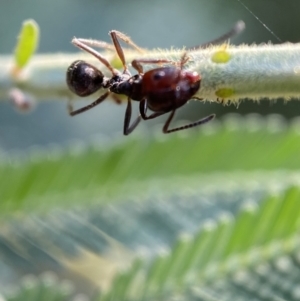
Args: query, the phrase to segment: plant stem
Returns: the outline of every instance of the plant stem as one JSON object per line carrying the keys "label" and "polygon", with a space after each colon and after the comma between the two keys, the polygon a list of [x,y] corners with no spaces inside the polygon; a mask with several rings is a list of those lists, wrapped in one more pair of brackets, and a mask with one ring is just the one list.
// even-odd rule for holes
{"label": "plant stem", "polygon": [[[223,45],[215,46],[204,49],[189,51],[190,59],[184,68],[198,72],[202,76],[201,87],[196,96],[211,101],[224,100],[224,102],[237,101],[244,98],[258,99],[263,98],[275,99],[281,97],[288,101],[290,97],[300,98],[300,43],[296,44],[285,43],[278,45],[243,45],[239,46]],[[12,56],[0,56],[0,100],[5,100],[11,89],[16,87],[33,96],[39,101],[52,99],[59,100],[64,100],[68,98],[78,98],[69,91],[65,81],[66,68],[76,59],[84,59],[97,65],[105,73],[109,76],[109,72],[89,55],[82,53],[75,54],[51,54],[35,55],[22,73],[17,76],[12,75],[13,61]],[[184,51],[180,50],[156,50],[148,51],[142,55],[130,50],[125,50],[125,55],[128,62],[135,58],[165,58],[179,61]],[[106,52],[105,56],[114,66],[119,65],[114,52]],[[146,65],[145,69],[157,67],[157,65]]]}

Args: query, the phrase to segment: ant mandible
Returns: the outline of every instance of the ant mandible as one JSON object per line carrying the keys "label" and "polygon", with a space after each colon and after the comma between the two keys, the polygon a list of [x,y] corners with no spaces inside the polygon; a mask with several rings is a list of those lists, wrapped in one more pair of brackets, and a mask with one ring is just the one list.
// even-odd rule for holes
{"label": "ant mandible", "polygon": [[[177,128],[169,129],[170,124],[177,109],[185,104],[192,98],[200,99],[194,96],[200,88],[201,76],[196,72],[182,69],[188,60],[187,51],[208,47],[209,45],[218,44],[239,33],[244,29],[244,23],[240,20],[229,32],[210,42],[189,48],[183,54],[179,63],[165,59],[134,59],[131,64],[133,68],[137,70],[138,74],[132,76],[127,67],[123,50],[119,42],[119,39],[125,42],[140,52],[143,50],[132,42],[130,38],[121,32],[114,30],[109,32],[111,37],[116,51],[123,65],[123,72],[113,68],[109,62],[98,52],[89,46],[108,48],[112,48],[111,45],[101,41],[97,41],[74,38],[71,43],[94,56],[109,69],[112,74],[111,78],[105,77],[102,72],[92,65],[80,60],[73,62],[69,67],[67,71],[67,83],[71,91],[81,97],[88,96],[92,94],[101,88],[109,89],[91,104],[74,111],[69,103],[69,114],[73,116],[86,111],[101,103],[112,93],[113,98],[118,104],[120,101],[116,95],[121,94],[126,95],[128,99],[125,115],[123,131],[124,135],[128,135],[134,130],[141,120],[141,118],[145,120],[152,119],[170,112],[169,116],[163,127],[163,133],[169,133],[190,128],[206,123],[214,118],[215,113],[197,121]],[[139,108],[140,114],[130,126],[132,111],[132,107],[131,100],[140,101]],[[171,64],[171,66],[166,66],[152,69],[144,73],[142,64]],[[153,112],[150,116],[146,115],[148,107]]]}

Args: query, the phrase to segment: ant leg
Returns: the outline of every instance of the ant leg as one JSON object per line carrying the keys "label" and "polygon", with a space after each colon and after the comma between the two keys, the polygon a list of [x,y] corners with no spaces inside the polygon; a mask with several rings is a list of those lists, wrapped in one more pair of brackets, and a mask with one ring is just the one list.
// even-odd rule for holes
{"label": "ant leg", "polygon": [[116,30],[113,30],[109,32],[109,33],[115,45],[115,40],[119,39],[126,43],[130,46],[136,50],[141,53],[145,53],[145,49],[143,49],[138,46],[132,41],[130,37],[121,32]]}
{"label": "ant leg", "polygon": [[176,110],[173,110],[167,120],[164,126],[163,127],[163,133],[167,134],[170,133],[190,128],[206,123],[215,118],[215,114],[210,115],[193,123],[188,124],[184,126],[179,127],[172,129],[169,130],[169,126],[174,116]]}
{"label": "ant leg", "polygon": [[[78,38],[78,40],[85,44],[90,46],[93,47],[101,48],[106,49],[113,51],[117,50],[116,49],[114,45],[106,42],[104,41],[99,40],[89,39]],[[142,49],[138,47],[139,48],[134,48],[141,53],[145,53],[145,50]],[[128,48],[124,48],[127,50],[128,50]]]}
{"label": "ant leg", "polygon": [[68,109],[70,116],[74,116],[84,112],[90,109],[91,109],[105,100],[110,93],[109,91],[107,92],[99,97],[99,98],[90,104],[74,111],[73,112],[73,107],[71,103],[69,101],[68,105]]}
{"label": "ant leg", "polygon": [[124,53],[122,48],[118,39],[117,31],[110,31],[109,33],[111,36],[113,43],[115,47],[115,49],[122,63],[124,69],[123,73],[130,74],[130,73],[126,64]]}
{"label": "ant leg", "polygon": [[221,36],[220,37],[205,43],[195,46],[187,48],[185,49],[188,50],[194,50],[206,48],[210,46],[211,45],[216,45],[221,43],[229,39],[230,38],[239,34],[245,29],[245,24],[244,22],[240,20],[235,24],[233,28],[226,33]]}
{"label": "ant leg", "polygon": [[153,113],[149,116],[146,116],[147,109],[148,105],[147,107],[147,101],[148,100],[144,99],[140,101],[139,108],[141,117],[145,120],[152,119],[153,119],[166,113],[168,112],[157,112]]}
{"label": "ant leg", "polygon": [[130,126],[130,123],[132,111],[131,99],[129,98],[128,97],[128,102],[125,114],[124,122],[123,133],[125,135],[129,135],[137,126],[141,120],[141,118],[140,114]]}
{"label": "ant leg", "polygon": [[184,65],[187,63],[190,58],[188,56],[187,52],[184,52],[180,60],[179,65],[181,70],[182,70]]}
{"label": "ant leg", "polygon": [[138,52],[143,53],[144,51],[133,42],[129,37],[119,31],[113,30],[109,32],[109,33],[111,37],[117,53],[122,63],[124,69],[123,73],[129,74],[130,76],[130,73],[126,64],[123,48],[121,46],[119,40],[120,39],[137,50]]}
{"label": "ant leg", "polygon": [[134,68],[139,72],[137,73],[141,74],[143,73],[143,69],[142,64],[165,64],[169,63],[174,64],[174,61],[165,59],[134,59],[131,64],[133,68]]}
{"label": "ant leg", "polygon": [[85,44],[86,45],[93,47],[101,48],[110,50],[114,51],[115,49],[114,45],[111,44],[103,41],[90,39],[86,39],[78,38],[77,40]]}
{"label": "ant leg", "polygon": [[122,100],[116,95],[118,94],[113,93],[112,92],[111,97],[116,104],[120,105],[122,102]]}
{"label": "ant leg", "polygon": [[88,46],[85,42],[82,42],[82,40],[75,38],[73,38],[72,43],[79,48],[89,53],[95,57],[103,64],[112,72],[113,76],[119,76],[120,74],[120,72],[116,69],[112,67],[108,60],[104,58],[101,54],[92,48]]}

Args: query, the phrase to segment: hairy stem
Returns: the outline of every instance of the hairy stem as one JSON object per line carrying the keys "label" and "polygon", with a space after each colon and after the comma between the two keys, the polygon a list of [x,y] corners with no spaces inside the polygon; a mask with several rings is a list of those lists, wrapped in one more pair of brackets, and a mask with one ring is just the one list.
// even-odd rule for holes
{"label": "hairy stem", "polygon": [[[189,60],[184,67],[197,72],[202,76],[201,87],[196,96],[210,101],[223,100],[224,102],[235,101],[245,98],[257,99],[264,98],[274,99],[281,97],[287,100],[291,97],[300,98],[300,44],[285,43],[278,45],[249,45],[234,46],[226,44],[188,52]],[[89,55],[82,53],[76,54],[62,54],[36,55],[18,77],[12,75],[13,63],[13,58],[9,56],[0,56],[0,100],[5,100],[11,89],[16,87],[33,96],[39,101],[51,99],[62,100],[69,98],[77,98],[68,89],[65,80],[67,67],[76,59],[84,59],[95,64],[110,77],[109,71]],[[152,50],[142,54],[129,50],[125,50],[125,56],[128,63],[137,58],[164,58],[179,61],[185,50]],[[120,65],[113,51],[103,54],[116,68]],[[157,67],[148,64],[144,69]]]}

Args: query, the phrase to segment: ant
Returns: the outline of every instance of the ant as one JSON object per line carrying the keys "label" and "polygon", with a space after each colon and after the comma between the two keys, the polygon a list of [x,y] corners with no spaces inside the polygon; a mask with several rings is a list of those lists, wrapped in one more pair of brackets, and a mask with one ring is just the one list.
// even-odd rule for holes
{"label": "ant", "polygon": [[[165,134],[186,129],[200,125],[208,122],[214,118],[216,114],[212,114],[197,121],[180,127],[169,129],[170,124],[177,109],[187,103],[192,98],[201,99],[194,96],[200,88],[201,80],[201,76],[196,72],[182,69],[189,59],[187,52],[201,48],[205,48],[211,45],[218,44],[239,33],[244,29],[244,22],[238,21],[235,25],[229,32],[210,42],[189,48],[183,53],[179,62],[175,62],[167,59],[134,59],[131,64],[133,68],[137,70],[138,74],[132,76],[127,67],[123,50],[120,44],[119,39],[128,44],[140,52],[144,51],[133,43],[129,37],[122,33],[115,30],[109,32],[116,51],[123,65],[123,73],[112,67],[108,60],[90,46],[106,48],[112,48],[112,45],[99,41],[73,38],[72,43],[79,48],[91,54],[109,69],[112,74],[111,78],[105,77],[101,71],[92,65],[80,60],[74,62],[67,68],[67,83],[71,91],[81,97],[88,96],[92,94],[101,88],[107,89],[107,91],[90,104],[74,111],[70,103],[69,106],[69,115],[74,116],[90,109],[101,103],[112,93],[112,97],[118,103],[122,102],[118,99],[117,94],[122,94],[127,96],[127,106],[125,114],[123,131],[124,135],[129,135],[137,126],[142,119],[146,120],[155,118],[162,115],[171,112],[162,129]],[[131,100],[139,101],[139,116],[130,124],[132,112],[132,107]],[[149,70],[144,73],[142,64],[170,64],[171,66],[160,67]],[[149,109],[154,113],[146,115],[147,109]]]}

